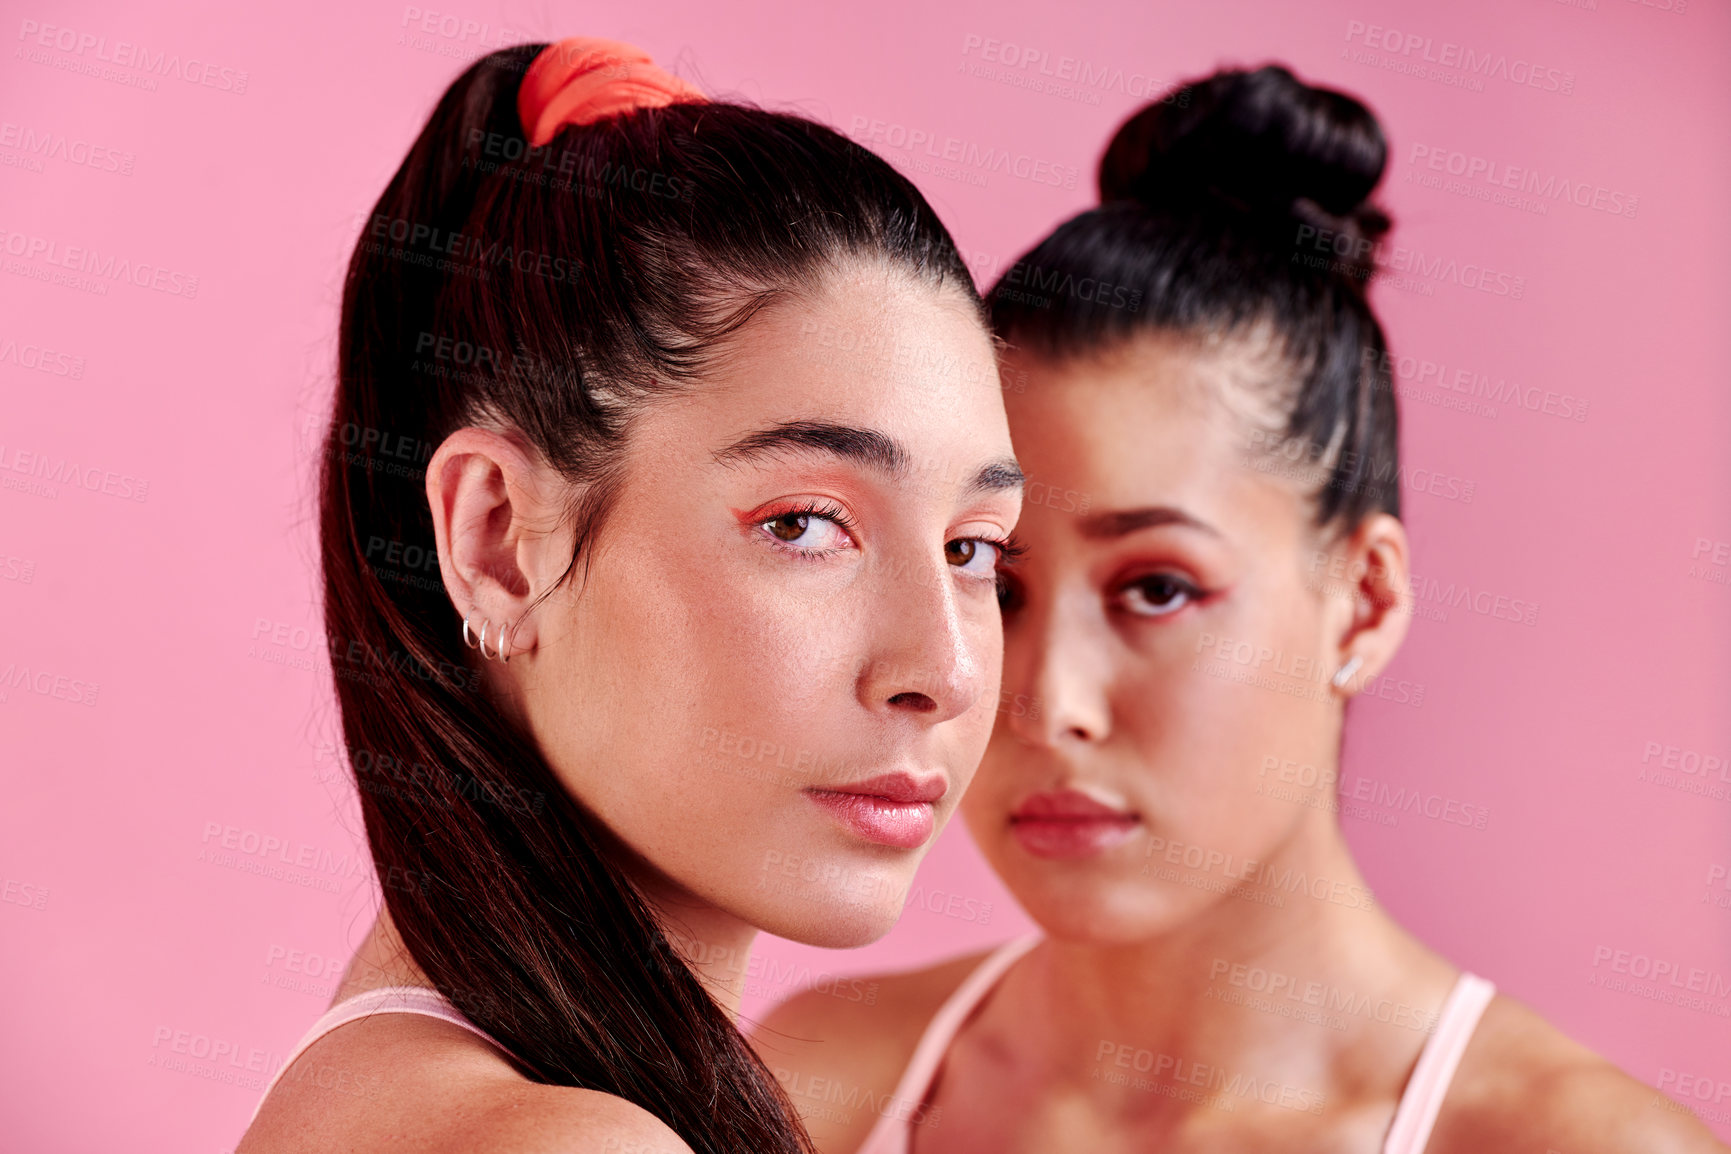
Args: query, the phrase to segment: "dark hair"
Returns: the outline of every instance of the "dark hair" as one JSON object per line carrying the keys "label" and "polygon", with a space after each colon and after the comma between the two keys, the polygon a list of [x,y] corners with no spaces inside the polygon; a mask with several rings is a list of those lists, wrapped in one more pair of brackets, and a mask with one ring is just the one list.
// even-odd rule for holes
{"label": "dark hair", "polygon": [[1387,144],[1371,110],[1349,95],[1304,84],[1279,65],[1250,71],[1225,70],[1185,85],[1138,111],[1116,133],[1099,164],[1100,207],[1074,216],[1019,260],[987,295],[994,328],[1003,341],[1053,359],[1086,355],[1151,330],[1214,334],[1272,333],[1288,373],[1278,402],[1285,421],[1270,448],[1301,452],[1327,476],[1316,494],[1316,524],[1354,527],[1373,511],[1399,512],[1398,423],[1384,335],[1366,296],[1378,241],[1390,227],[1390,217],[1368,201],[1384,170]]}
{"label": "dark hair", "polygon": [[579,536],[567,577],[602,520],[617,482],[632,416],[646,400],[697,378],[719,345],[774,299],[816,289],[827,269],[853,257],[880,261],[981,304],[944,228],[913,185],[878,157],[834,131],[799,117],[729,103],[681,103],[564,128],[542,149],[525,141],[515,99],[525,70],[543,44],[503,49],[478,61],[449,87],[379,200],[350,261],[343,293],[336,398],[321,471],[320,506],[326,624],[350,765],[415,767],[413,788],[379,788],[357,773],[368,840],[388,909],[412,956],[444,995],[508,1050],[526,1078],[614,1093],[654,1113],[696,1151],[800,1151],[810,1144],[786,1095],[667,939],[620,863],[625,855],[599,820],[565,790],[532,741],[488,699],[442,583],[382,564],[398,557],[437,555],[423,472],[435,445],[465,424],[502,424],[517,432],[582,495],[571,510]]}

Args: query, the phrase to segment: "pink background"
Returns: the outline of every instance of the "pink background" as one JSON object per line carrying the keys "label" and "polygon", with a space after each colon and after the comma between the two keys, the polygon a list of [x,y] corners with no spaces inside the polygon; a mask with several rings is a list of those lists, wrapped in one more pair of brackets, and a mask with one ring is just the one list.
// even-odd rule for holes
{"label": "pink background", "polygon": [[[1270,57],[1369,99],[1393,138],[1386,197],[1400,223],[1394,240],[1440,271],[1376,289],[1397,352],[1521,387],[1536,412],[1503,402],[1489,415],[1403,395],[1406,455],[1445,495],[1408,492],[1419,574],[1540,607],[1530,628],[1459,606],[1417,622],[1393,676],[1426,686],[1421,708],[1375,700],[1354,708],[1347,771],[1488,809],[1484,831],[1397,814],[1398,825],[1348,817],[1345,828],[1380,899],[1419,934],[1656,1086],[1667,1071],[1731,1082],[1731,997],[1691,1009],[1592,984],[1618,949],[1731,982],[1731,893],[1713,870],[1731,865],[1731,773],[1706,797],[1649,778],[1675,746],[1679,766],[1730,755],[1731,512],[1726,464],[1731,75],[1723,67],[1731,10],[1707,0],[1479,0],[1441,5],[1339,2],[1053,3],[713,4],[662,0],[603,6],[446,0],[436,19],[398,3],[39,3],[0,24],[0,734],[0,1133],[7,1151],[225,1151],[237,1140],[267,1072],[317,1014],[375,902],[351,799],[330,756],[334,717],[317,624],[310,486],[342,269],[360,222],[443,87],[484,46],[584,32],[635,41],[710,91],[797,109],[876,143],[920,181],[987,282],[1057,220],[1087,205],[1097,151],[1152,83]],[[748,1006],[758,1009],[803,980],[923,961],[1005,938],[1027,924],[956,828],[937,847],[901,927],[870,950],[836,954],[765,941]],[[1532,169],[1589,191],[1542,214],[1410,180],[1415,145]],[[1078,180],[1062,188],[965,163],[947,169],[905,142],[911,133],[1014,153]],[[100,291],[45,281],[72,245],[153,269]],[[1540,87],[1424,63],[1423,37],[1501,58]],[[94,61],[121,40],[180,59],[180,73]],[[1030,86],[1067,57],[1106,79],[1057,92]],[[73,460],[85,482],[33,490],[35,455]],[[1468,268],[1493,268],[1522,298],[1471,289]],[[222,1056],[196,1063],[172,1052],[181,1042]],[[1712,1124],[1731,1137],[1731,1095]]]}

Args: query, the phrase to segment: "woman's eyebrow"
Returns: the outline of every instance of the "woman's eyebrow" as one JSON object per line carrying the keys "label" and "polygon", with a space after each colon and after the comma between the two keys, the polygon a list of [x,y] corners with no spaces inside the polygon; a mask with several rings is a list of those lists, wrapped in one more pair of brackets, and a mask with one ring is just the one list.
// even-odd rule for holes
{"label": "woman's eyebrow", "polygon": [[[719,464],[735,464],[787,453],[815,453],[837,457],[878,470],[897,480],[913,472],[911,455],[900,441],[878,430],[822,421],[789,421],[749,433],[712,455]],[[969,492],[995,492],[1022,487],[1024,478],[1022,470],[1013,458],[1005,458],[985,464],[966,485]]]}
{"label": "woman's eyebrow", "polygon": [[1115,539],[1143,529],[1167,525],[1179,525],[1197,529],[1218,536],[1219,532],[1212,526],[1175,507],[1167,506],[1152,506],[1126,510],[1110,510],[1096,513],[1081,519],[1080,529],[1083,536],[1092,539]]}
{"label": "woman's eyebrow", "polygon": [[911,455],[898,440],[878,430],[819,421],[795,421],[782,423],[750,433],[714,453],[714,459],[721,464],[747,463],[763,457],[791,452],[818,453],[834,456],[876,469],[896,477],[906,474],[911,466]]}
{"label": "woman's eyebrow", "polygon": [[1017,461],[1012,458],[1004,458],[984,466],[975,476],[968,487],[970,492],[988,493],[1023,488],[1025,476]]}

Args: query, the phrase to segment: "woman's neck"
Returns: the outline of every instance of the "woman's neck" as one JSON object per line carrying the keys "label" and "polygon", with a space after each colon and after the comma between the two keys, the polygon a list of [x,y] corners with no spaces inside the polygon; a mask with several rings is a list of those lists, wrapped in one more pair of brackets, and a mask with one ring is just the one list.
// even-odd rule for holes
{"label": "woman's neck", "polygon": [[[1392,1076],[1395,1093],[1456,976],[1452,967],[1411,938],[1376,906],[1332,818],[1300,833],[1258,870],[1255,891],[1279,889],[1285,900],[1274,905],[1272,893],[1223,894],[1199,915],[1152,938],[1118,944],[1051,939],[1006,977],[1007,996],[991,1000],[978,1030],[1031,1061],[1050,1063],[1038,1076],[1057,1080],[1126,1112],[1176,1108],[1177,1099],[1157,1083],[1194,1085],[1239,1077],[1280,1084],[1289,1103],[1335,1098],[1339,1086],[1376,1087],[1381,1073]],[[1154,1093],[1124,1093],[1139,1082]]]}
{"label": "woman's neck", "polygon": [[679,955],[684,958],[705,988],[737,1025],[752,950],[757,930],[734,916],[695,899],[658,895],[647,898],[663,933]]}
{"label": "woman's neck", "polygon": [[[719,1005],[737,1022],[756,929],[708,904],[664,898],[651,903],[664,934]],[[336,992],[332,1005],[369,989],[390,986],[419,986],[434,988],[434,983],[414,960],[386,908],[381,908],[371,930],[358,948]]]}
{"label": "woman's neck", "polygon": [[374,924],[357,949],[333,998],[333,1004],[370,989],[389,986],[422,986],[431,988],[434,984],[412,957],[386,908],[381,907]]}

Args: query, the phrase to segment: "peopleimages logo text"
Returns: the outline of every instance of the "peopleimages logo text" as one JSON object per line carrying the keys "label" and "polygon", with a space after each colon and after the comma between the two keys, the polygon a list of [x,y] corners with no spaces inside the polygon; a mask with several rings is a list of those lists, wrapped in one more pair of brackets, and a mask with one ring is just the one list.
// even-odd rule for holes
{"label": "peopleimages logo text", "polygon": [[1433,37],[1350,19],[1347,25],[1345,40],[1386,54],[1458,71],[1482,79],[1495,79],[1565,95],[1572,95],[1576,78],[1574,73],[1491,50],[1482,50],[1450,41],[1437,41]]}
{"label": "peopleimages logo text", "polygon": [[245,93],[249,77],[248,71],[224,67],[164,50],[152,52],[149,48],[122,40],[109,44],[108,37],[24,18],[17,38],[28,46],[55,50],[65,55],[88,59],[157,76],[174,76],[188,83],[239,95]]}
{"label": "peopleimages logo text", "polygon": [[105,256],[94,248],[63,244],[52,238],[25,234],[0,228],[0,251],[6,255],[112,281],[125,281],[135,286],[189,299],[197,298],[200,278],[158,265],[134,261],[111,252]]}

